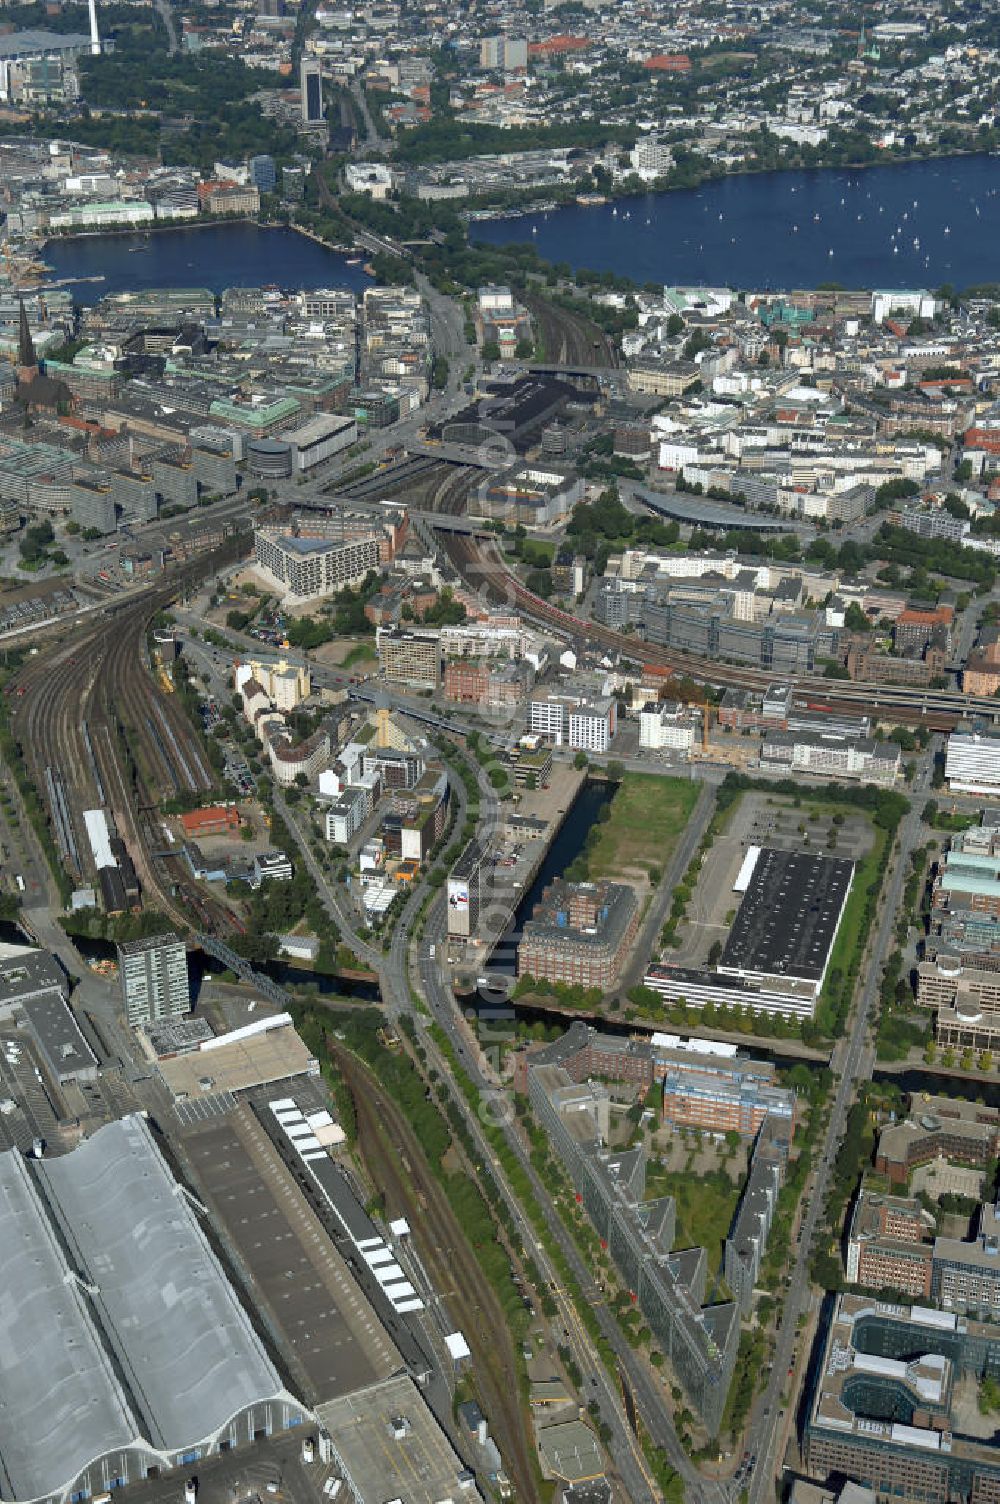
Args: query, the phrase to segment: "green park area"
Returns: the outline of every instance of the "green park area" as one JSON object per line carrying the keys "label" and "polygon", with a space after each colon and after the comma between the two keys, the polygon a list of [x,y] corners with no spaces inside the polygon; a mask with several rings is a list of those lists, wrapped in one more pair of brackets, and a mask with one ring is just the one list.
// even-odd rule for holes
{"label": "green park area", "polygon": [[627,877],[641,871],[661,874],[690,816],[698,797],[699,785],[692,780],[627,772],[623,777],[605,814],[592,829],[586,845],[585,860],[589,879]]}

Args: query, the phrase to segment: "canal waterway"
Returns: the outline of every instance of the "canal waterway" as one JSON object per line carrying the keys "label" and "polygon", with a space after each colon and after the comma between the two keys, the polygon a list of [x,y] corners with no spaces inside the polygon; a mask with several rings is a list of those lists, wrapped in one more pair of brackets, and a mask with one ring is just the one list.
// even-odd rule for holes
{"label": "canal waterway", "polygon": [[921,1093],[957,1098],[968,1101],[979,1102],[991,1108],[1000,1108],[1000,1084],[995,1079],[961,1075],[921,1068],[903,1068],[895,1071],[877,1067],[872,1076],[875,1083],[895,1086],[906,1095]]}
{"label": "canal waterway", "polygon": [[515,907],[512,919],[495,947],[489,963],[490,972],[513,976],[516,970],[516,953],[525,920],[530,917],[545,888],[568,867],[583,850],[588,835],[603,808],[609,803],[615,793],[615,785],[603,781],[588,779],[582,785],[540,864],[531,883],[525,890]]}
{"label": "canal waterway", "polygon": [[[237,222],[132,234],[64,237],[47,242],[43,254],[56,279],[70,279],[75,302],[89,306],[108,293],[166,287],[206,287],[218,293],[227,287],[276,285],[290,289],[342,287],[357,291],[372,284],[361,264],[287,227],[262,227],[252,223]],[[101,281],[79,280],[99,277]]]}
{"label": "canal waterway", "polygon": [[848,288],[967,286],[1000,280],[1000,158],[979,154],[852,170],[822,169],[728,176],[693,190],[652,193],[599,206],[571,205],[518,218],[474,223],[471,233],[476,240],[496,245],[530,242],[549,261],[625,275],[640,283],[718,285],[760,289],[810,288],[831,281]]}

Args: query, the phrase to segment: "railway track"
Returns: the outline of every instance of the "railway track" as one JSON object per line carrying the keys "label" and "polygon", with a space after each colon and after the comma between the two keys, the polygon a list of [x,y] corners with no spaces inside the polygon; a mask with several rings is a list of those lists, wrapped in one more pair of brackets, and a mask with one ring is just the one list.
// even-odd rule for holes
{"label": "railway track", "polygon": [[456,1320],[473,1353],[475,1378],[482,1404],[519,1500],[532,1501],[539,1499],[527,1436],[527,1424],[519,1396],[517,1369],[511,1337],[499,1301],[489,1286],[441,1185],[431,1171],[422,1148],[400,1110],[352,1053],[334,1043],[333,1056],[356,1105],[359,1147],[374,1183],[383,1192],[391,1215],[408,1215],[423,1263],[437,1292],[445,1298],[450,1315]]}
{"label": "railway track", "polygon": [[731,664],[644,641],[589,620],[583,622],[530,592],[508,569],[493,542],[441,531],[437,537],[464,581],[494,602],[515,608],[525,616],[572,639],[582,647],[598,645],[614,653],[706,683],[759,691],[767,689],[777,678],[802,694],[808,708],[855,713],[876,712],[878,719],[894,718],[901,723],[922,724],[935,731],[950,731],[975,716],[994,721],[1000,714],[1000,703],[993,699],[950,691],[832,680]]}
{"label": "railway track", "polygon": [[108,807],[136,866],[146,904],[152,902],[176,922],[188,926],[193,908],[200,924],[230,930],[234,919],[226,907],[200,893],[180,862],[163,869],[152,854],[162,843],[155,814],[160,798],[183,791],[208,791],[213,781],[202,748],[178,704],[161,693],[148,667],[145,636],[150,622],[188,584],[239,557],[244,543],[236,537],[206,557],[193,561],[109,619],[96,620],[31,660],[13,684],[16,701],[11,725],[36,784],[48,805],[57,845],[71,875],[82,879],[93,869],[82,813],[89,808]]}
{"label": "railway track", "polygon": [[450,470],[432,495],[431,511],[447,515],[461,515],[465,512],[467,498],[475,477],[473,471],[459,468]]}
{"label": "railway track", "polygon": [[336,495],[341,498],[362,499],[373,497],[392,497],[416,482],[422,481],[443,462],[431,457],[418,455],[405,458],[398,463],[380,470],[353,483],[336,487]]}
{"label": "railway track", "polygon": [[577,365],[590,366],[602,364],[618,366],[618,356],[615,342],[582,313],[571,312],[534,293],[521,293],[538,330],[547,358],[555,365],[563,365],[571,368]]}

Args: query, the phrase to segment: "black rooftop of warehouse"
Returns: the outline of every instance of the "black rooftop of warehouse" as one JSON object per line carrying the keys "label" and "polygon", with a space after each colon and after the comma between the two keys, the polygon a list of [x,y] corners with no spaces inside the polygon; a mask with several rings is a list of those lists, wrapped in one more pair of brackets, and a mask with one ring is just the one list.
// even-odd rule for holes
{"label": "black rooftop of warehouse", "polygon": [[805,852],[762,848],[724,949],[719,970],[802,979],[818,983],[822,979],[850,885],[854,864],[849,860]]}

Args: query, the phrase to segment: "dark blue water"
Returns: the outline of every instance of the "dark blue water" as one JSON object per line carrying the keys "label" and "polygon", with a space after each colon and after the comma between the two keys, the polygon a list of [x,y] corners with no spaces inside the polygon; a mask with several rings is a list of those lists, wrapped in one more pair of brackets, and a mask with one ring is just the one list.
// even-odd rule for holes
{"label": "dark blue water", "polygon": [[917,162],[858,170],[821,170],[730,176],[698,189],[646,195],[599,207],[572,206],[511,220],[478,222],[471,227],[473,238],[498,245],[530,241],[544,258],[581,268],[625,274],[640,283],[729,285],[744,288],[807,288],[832,280],[848,288],[966,286],[1000,279],[1000,158],[985,155]]}
{"label": "dark blue water", "polygon": [[76,303],[91,304],[112,291],[136,291],[161,287],[206,287],[218,291],[230,286],[259,286],[274,284],[290,289],[345,287],[357,290],[371,284],[361,265],[348,265],[345,257],[288,228],[265,228],[246,222],[157,231],[146,236],[124,235],[69,237],[48,242],[43,253],[58,279],[103,276],[104,281],[75,283],[71,289]]}

